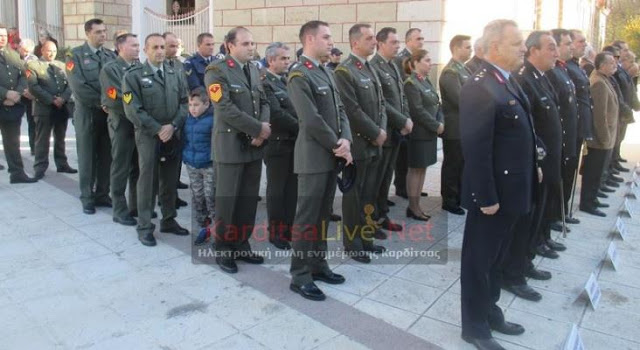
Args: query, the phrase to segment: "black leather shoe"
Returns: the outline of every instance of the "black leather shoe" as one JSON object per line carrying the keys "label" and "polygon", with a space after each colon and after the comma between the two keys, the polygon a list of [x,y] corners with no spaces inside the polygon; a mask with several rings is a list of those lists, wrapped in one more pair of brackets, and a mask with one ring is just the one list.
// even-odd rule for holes
{"label": "black leather shoe", "polygon": [[612,168],[616,170],[619,172],[625,172],[625,173],[630,171],[629,169],[624,167],[619,164],[616,165]]}
{"label": "black leather shoe", "polygon": [[[130,216],[135,218],[138,217],[138,211],[136,210],[131,210],[129,213]],[[158,216],[157,212],[155,211],[153,211],[151,218],[157,218]]]}
{"label": "black leather shoe", "polygon": [[579,224],[580,222],[580,220],[576,218],[570,217],[566,216],[568,217],[565,217],[565,223],[570,224]]}
{"label": "black leather shoe", "polygon": [[388,237],[386,233],[379,229],[376,229],[373,235],[375,239],[382,240],[386,240]]}
{"label": "black leather shoe", "polygon": [[606,208],[610,207],[610,205],[606,203],[598,202],[596,204],[597,209],[598,208]]}
{"label": "black leather shoe", "polygon": [[392,200],[387,200],[387,206],[392,207],[396,205],[395,202],[391,201]]}
{"label": "black leather shoe", "polygon": [[261,256],[253,252],[249,251],[247,252],[241,252],[237,254],[236,260],[244,261],[245,262],[251,264],[261,264],[264,262],[264,258]]}
{"label": "black leather shoe", "polygon": [[614,175],[610,175],[607,179],[613,181],[617,183],[621,183],[624,182],[624,179],[620,177]]}
{"label": "black leather shoe", "polygon": [[524,272],[524,276],[531,278],[535,280],[547,280],[551,279],[552,275],[549,271],[539,270],[535,268],[532,268]]}
{"label": "black leather shoe", "polygon": [[465,211],[460,207],[456,207],[442,206],[442,209],[456,215],[464,215],[465,213]]}
{"label": "black leather shoe", "polygon": [[341,284],[345,282],[345,280],[344,276],[329,271],[329,272],[316,273],[312,273],[312,277],[314,281],[321,281],[330,284]]}
{"label": "black leather shoe", "polygon": [[180,189],[188,189],[188,185],[180,181],[178,181],[177,188]]}
{"label": "black leather shoe", "polygon": [[112,201],[110,197],[106,197],[106,198],[95,200],[94,205],[97,207],[112,207]]}
{"label": "black leather shoe", "polygon": [[619,175],[620,173],[620,171],[615,169],[616,168],[610,168],[609,170],[611,174],[615,175]]}
{"label": "black leather shoe", "polygon": [[186,229],[180,226],[175,220],[171,220],[170,222],[162,223],[160,227],[160,232],[165,233],[171,233],[176,235],[183,236],[189,235],[189,231]]}
{"label": "black leather shoe", "polygon": [[290,243],[284,240],[275,239],[271,240],[270,238],[269,242],[277,248],[279,249],[286,250],[290,250],[291,248],[291,247]]}
{"label": "black leather shoe", "polygon": [[122,225],[129,226],[133,226],[137,225],[137,221],[133,218],[129,216],[127,216],[123,218],[115,217],[113,217],[113,221]]}
{"label": "black leather shoe", "polygon": [[[550,225],[550,229],[557,232],[562,232],[562,224],[563,223],[555,221],[557,222],[552,222]],[[567,232],[571,232],[571,231],[567,226],[566,228]]]}
{"label": "black leather shoe", "polygon": [[378,245],[374,245],[370,246],[366,246],[362,249],[364,249],[364,251],[369,252],[376,254],[380,254],[386,251],[386,249],[384,246]]}
{"label": "black leather shoe", "polygon": [[330,221],[335,222],[341,221],[342,219],[343,218],[339,215],[332,213],[330,216]]}
{"label": "black leather shoe", "polygon": [[490,324],[490,328],[495,331],[503,334],[510,335],[518,335],[523,334],[525,330],[524,327],[518,324],[505,321],[503,323],[498,325],[494,325]]}
{"label": "black leather shoe", "polygon": [[84,205],[83,206],[83,213],[86,214],[95,214],[96,210],[94,204],[86,204]]}
{"label": "black leather shoe", "polygon": [[601,217],[606,217],[606,214],[598,209],[597,208],[579,207],[579,210],[590,214],[593,215]]}
{"label": "black leather shoe", "polygon": [[598,191],[596,195],[599,198],[605,199],[610,197],[609,196],[603,192],[602,191]]}
{"label": "black leather shoe", "polygon": [[186,207],[187,206],[187,202],[177,197],[176,196],[176,201],[175,205],[176,209],[178,209],[182,207]]}
{"label": "black leather shoe", "polygon": [[381,223],[381,227],[386,230],[391,231],[397,232],[402,231],[402,226],[398,224],[395,223],[388,218],[384,218],[386,219]]}
{"label": "black leather shoe", "polygon": [[34,179],[39,180],[43,178],[44,178],[45,174],[45,173],[43,170],[42,172],[38,171],[39,172],[35,172],[34,177]]}
{"label": "black leather shoe", "polygon": [[613,181],[609,179],[608,178],[605,182],[605,185],[611,187],[615,188],[619,188],[620,186],[621,185],[617,182]]}
{"label": "black leather shoe", "polygon": [[140,235],[139,233],[138,238],[139,240],[143,245],[148,246],[156,246],[157,244],[154,236],[153,233],[147,233],[149,234]]}
{"label": "black leather shoe", "polygon": [[307,284],[300,286],[294,284],[290,284],[290,290],[301,295],[303,297],[310,300],[318,301],[322,301],[326,299],[325,294],[312,282],[307,283]]}
{"label": "black leather shoe", "polygon": [[238,272],[237,264],[235,263],[234,259],[230,258],[220,257],[216,257],[215,260],[221,269],[223,271],[230,274],[233,274]]}
{"label": "black leather shoe", "polygon": [[527,284],[523,284],[521,285],[506,285],[502,288],[510,292],[523,299],[536,302],[542,300],[542,295]]}
{"label": "black leather shoe", "polygon": [[371,259],[369,255],[369,252],[363,250],[361,251],[357,251],[345,249],[345,251],[349,257],[358,262],[362,263],[367,264],[371,262]]}
{"label": "black leather shoe", "polygon": [[555,251],[564,251],[566,250],[566,246],[563,244],[550,239],[546,241],[546,245],[551,249]]}
{"label": "black leather shoe", "polygon": [[428,193],[424,192],[421,192],[420,196],[423,197],[428,197]]}
{"label": "black leather shoe", "polygon": [[483,339],[479,338],[467,337],[463,335],[462,339],[468,343],[472,344],[476,349],[481,350],[505,350],[505,348],[500,345],[494,338],[489,338]]}
{"label": "black leather shoe", "polygon": [[23,173],[19,175],[13,176],[10,177],[10,184],[27,183],[34,183],[38,181],[38,179],[30,177]]}
{"label": "black leather shoe", "polygon": [[406,199],[408,199],[408,193],[407,195],[406,191],[396,191],[396,196]]}
{"label": "black leather shoe", "polygon": [[68,165],[64,166],[62,166],[57,168],[57,172],[60,173],[66,173],[73,174],[78,173],[78,170],[73,168]]}
{"label": "black leather shoe", "polygon": [[621,157],[617,159],[619,160],[618,161],[623,163],[627,163],[628,161],[628,160]]}
{"label": "black leather shoe", "polygon": [[424,216],[419,216],[414,213],[410,208],[407,208],[406,211],[406,216],[409,218],[421,221],[427,221],[432,217],[428,216],[430,215],[422,214]]}
{"label": "black leather shoe", "polygon": [[0,165],[0,170],[4,170],[6,168],[2,165]]}
{"label": "black leather shoe", "polygon": [[605,193],[614,193],[615,191],[616,190],[605,186],[601,186],[600,188],[600,192],[601,191]]}
{"label": "black leather shoe", "polygon": [[262,201],[263,197],[262,199],[262,196],[258,196],[257,199],[257,201]]}
{"label": "black leather shoe", "polygon": [[536,254],[550,259],[556,259],[559,257],[558,253],[552,250],[544,244],[540,244],[536,249]]}

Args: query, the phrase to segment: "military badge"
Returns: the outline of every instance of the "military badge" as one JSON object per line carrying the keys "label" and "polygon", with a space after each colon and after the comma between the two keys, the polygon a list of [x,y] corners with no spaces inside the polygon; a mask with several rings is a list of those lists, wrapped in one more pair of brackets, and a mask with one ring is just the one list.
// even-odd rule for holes
{"label": "military badge", "polygon": [[230,68],[234,68],[235,67],[235,63],[232,59],[228,59],[226,62],[227,64]]}
{"label": "military badge", "polygon": [[186,75],[189,76],[192,74],[192,69],[188,69],[190,70],[185,70]]}
{"label": "military badge", "polygon": [[130,103],[132,99],[132,92],[130,91],[123,93],[123,100],[126,104],[130,104]]}
{"label": "military badge", "polygon": [[356,61],[356,64],[355,62],[356,67],[360,70],[362,70],[363,66],[361,62],[360,61]]}
{"label": "military badge", "polygon": [[117,91],[115,87],[111,86],[107,88],[107,95],[110,99],[115,100],[117,96]]}
{"label": "military badge", "polygon": [[313,65],[310,61],[306,61],[305,64],[305,66],[309,69],[313,69]]}
{"label": "military badge", "polygon": [[66,68],[68,71],[72,71],[74,67],[75,66],[73,60],[72,62],[71,60],[66,63]]}
{"label": "military badge", "polygon": [[222,96],[222,89],[220,84],[210,84],[208,88],[209,96],[212,101],[218,103]]}

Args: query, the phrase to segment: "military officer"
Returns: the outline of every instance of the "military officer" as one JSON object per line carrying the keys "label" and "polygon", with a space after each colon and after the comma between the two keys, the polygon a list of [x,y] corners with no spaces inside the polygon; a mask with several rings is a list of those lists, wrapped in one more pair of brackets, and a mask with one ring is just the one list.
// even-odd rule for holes
{"label": "military officer", "polygon": [[256,66],[250,62],[253,58],[255,45],[252,34],[249,30],[243,27],[237,27],[230,30],[224,40],[230,53],[222,60],[216,61],[208,67],[205,76],[205,81],[216,115],[214,130],[213,150],[217,164],[216,219],[216,262],[224,272],[237,273],[236,259],[255,264],[263,264],[263,257],[252,252],[249,241],[255,220],[264,149],[263,145],[272,132],[269,123],[269,108]]}
{"label": "military officer", "polygon": [[87,41],[83,45],[73,48],[67,60],[66,67],[68,79],[75,99],[74,126],[76,131],[76,140],[78,156],[80,197],[84,214],[94,214],[96,206],[112,207],[111,200],[109,196],[109,172],[104,169],[110,169],[111,161],[111,142],[108,135],[107,114],[102,109],[99,73],[103,66],[117,56],[112,51],[103,47],[106,40],[106,26],[101,19],[94,18],[87,21],[84,26]]}
{"label": "military officer", "polygon": [[25,108],[21,101],[21,97],[27,90],[27,83],[23,63],[20,58],[19,54],[11,49],[8,44],[8,35],[6,26],[0,25],[0,97],[2,100],[2,105],[0,108],[0,129],[2,136],[4,150],[10,176],[10,183],[32,183],[38,180],[25,175],[22,160],[20,153],[20,127],[22,116],[25,112]]}
{"label": "military officer", "polygon": [[378,77],[366,58],[373,54],[376,42],[372,27],[367,24],[356,24],[349,29],[349,36],[352,52],[334,71],[341,98],[344,104],[353,136],[353,157],[357,164],[357,173],[356,182],[353,189],[344,195],[342,204],[344,233],[343,238],[345,250],[350,252],[354,260],[364,263],[370,263],[369,253],[382,253],[386,248],[373,244],[373,238],[386,239],[386,234],[370,222],[379,214],[369,208],[375,208],[374,202],[378,192],[376,187],[376,175],[379,170],[381,147],[386,140],[387,119],[383,94]]}
{"label": "military officer", "polygon": [[209,33],[202,33],[197,36],[197,51],[195,54],[184,61],[184,68],[187,78],[189,89],[192,90],[198,87],[204,87],[204,77],[206,68],[214,59],[215,44],[213,35]]}
{"label": "military officer", "polygon": [[29,89],[34,98],[34,107],[33,112],[36,124],[36,134],[34,172],[37,179],[42,178],[49,164],[49,140],[53,130],[54,142],[54,159],[58,172],[65,173],[77,173],[77,170],[69,166],[65,152],[65,138],[69,116],[66,104],[72,95],[66,76],[64,63],[55,60],[57,49],[55,43],[48,41],[42,45],[40,60],[30,61],[27,65],[26,74],[28,78]]}
{"label": "military officer", "polygon": [[[108,113],[108,129],[111,141],[112,161],[110,172],[110,185],[113,204],[113,221],[127,226],[133,226],[137,223],[131,214],[137,212],[137,192],[136,187],[139,175],[138,156],[135,145],[134,125],[126,118],[122,98],[122,82],[125,72],[132,66],[137,64],[140,50],[137,35],[130,33],[124,33],[116,38],[115,43],[118,50],[118,57],[104,66],[100,73],[101,95],[102,104]],[[127,204],[125,193],[127,186],[127,179],[129,184],[129,200]]]}
{"label": "military officer", "polygon": [[505,349],[492,337],[491,330],[512,335],[523,334],[524,328],[520,325],[505,321],[501,308],[496,303],[500,297],[499,274],[500,264],[514,233],[513,228],[521,216],[529,214],[533,205],[536,171],[536,142],[527,98],[509,72],[516,69],[523,63],[522,57],[526,51],[522,34],[513,20],[494,20],[485,27],[482,40],[485,51],[485,62],[480,69],[462,88],[460,95],[460,132],[463,155],[465,160],[463,175],[462,204],[468,211],[466,219],[461,261],[461,283],[462,339],[481,349]]}
{"label": "military officer", "polygon": [[465,67],[473,74],[478,71],[479,67],[485,62],[483,58],[484,57],[483,52],[483,46],[480,37],[474,43],[473,49],[474,55],[470,60],[465,63]]}
{"label": "military officer", "polygon": [[177,169],[180,165],[177,157],[180,131],[186,118],[188,105],[188,89],[178,72],[165,62],[165,43],[163,38],[158,32],[146,36],[144,51],[148,58],[146,62],[129,68],[124,76],[122,89],[125,115],[134,124],[136,145],[138,153],[140,174],[137,185],[138,237],[142,244],[148,246],[157,245],[153,234],[155,226],[151,221],[155,201],[154,184],[157,180],[162,214],[160,225],[160,232],[170,233],[182,236],[189,235],[188,230],[184,229],[176,222],[175,189]]}
{"label": "military officer", "polygon": [[471,54],[470,37],[465,35],[456,35],[451,39],[449,47],[452,54],[452,58],[442,71],[439,82],[446,127],[442,136],[443,142],[443,160],[441,174],[442,209],[457,215],[464,215],[464,211],[460,206],[460,191],[463,162],[459,131],[459,96],[460,90],[472,73],[463,64],[469,59]]}
{"label": "military officer", "polygon": [[[567,63],[567,70],[574,84],[576,91],[576,96],[578,107],[579,131],[577,143],[578,145],[578,154],[580,154],[580,149],[584,140],[588,140],[593,138],[593,120],[592,111],[593,105],[589,89],[589,78],[584,70],[580,66],[579,59],[585,55],[587,44],[584,34],[578,30],[570,30],[573,46],[572,57]],[[577,223],[579,222],[566,221],[569,223]]]}
{"label": "military officer", "polygon": [[325,259],[327,246],[325,229],[329,223],[336,187],[336,168],[338,159],[343,159],[347,165],[353,162],[350,151],[351,139],[350,126],[338,92],[336,83],[329,69],[320,64],[323,57],[327,57],[333,45],[331,33],[328,23],[320,21],[309,21],[301,27],[299,37],[303,47],[303,53],[299,62],[293,66],[289,75],[288,93],[299,119],[299,136],[296,140],[294,155],[294,170],[298,175],[298,204],[295,216],[292,244],[293,251],[290,271],[292,278],[290,286],[291,290],[310,300],[325,300],[325,295],[313,281],[320,281],[331,284],[345,283],[344,277],[331,271]]}
{"label": "military officer", "polygon": [[401,72],[395,62],[394,58],[397,54],[399,49],[399,42],[396,30],[390,27],[384,27],[376,34],[377,51],[370,63],[376,72],[380,80],[385,101],[385,108],[388,119],[386,132],[388,136],[383,145],[382,154],[376,187],[378,191],[376,201],[376,205],[383,228],[392,231],[401,231],[401,226],[391,221],[387,215],[389,208],[388,195],[399,149],[401,137],[410,133],[414,125],[408,114],[408,104],[404,90]]}
{"label": "military officer", "polygon": [[267,210],[269,221],[269,241],[280,249],[290,249],[291,229],[295,215],[297,195],[297,177],[293,170],[293,153],[298,130],[298,118],[287,91],[287,82],[285,77],[290,61],[290,51],[289,47],[280,42],[275,42],[266,47],[265,58],[268,65],[263,84],[270,101],[270,119],[272,130],[268,143],[265,149],[265,161],[267,168]]}

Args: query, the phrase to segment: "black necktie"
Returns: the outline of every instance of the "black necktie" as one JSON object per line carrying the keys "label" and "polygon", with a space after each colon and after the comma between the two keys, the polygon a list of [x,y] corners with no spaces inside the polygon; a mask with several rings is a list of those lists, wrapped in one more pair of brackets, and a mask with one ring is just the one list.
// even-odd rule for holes
{"label": "black necktie", "polygon": [[157,72],[157,74],[161,81],[162,79],[163,81],[163,74],[162,70],[158,69]]}
{"label": "black necktie", "polygon": [[102,49],[98,49],[96,52],[96,54],[98,58],[99,63],[99,67],[102,68],[103,58],[104,55],[103,54]]}
{"label": "black necktie", "polygon": [[244,72],[246,78],[249,85],[250,87],[251,85],[251,77],[249,65],[251,63],[246,63],[243,68],[243,72]]}

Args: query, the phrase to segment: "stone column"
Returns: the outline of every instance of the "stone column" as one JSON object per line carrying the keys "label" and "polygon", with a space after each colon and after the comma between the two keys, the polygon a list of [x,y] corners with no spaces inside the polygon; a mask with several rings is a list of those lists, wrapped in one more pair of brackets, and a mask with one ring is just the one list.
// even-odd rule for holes
{"label": "stone column", "polygon": [[33,18],[35,18],[35,5],[34,0],[22,0],[17,2],[18,4],[18,16],[19,20],[18,27],[21,38],[30,38],[37,41],[37,34],[34,27],[33,22]]}

